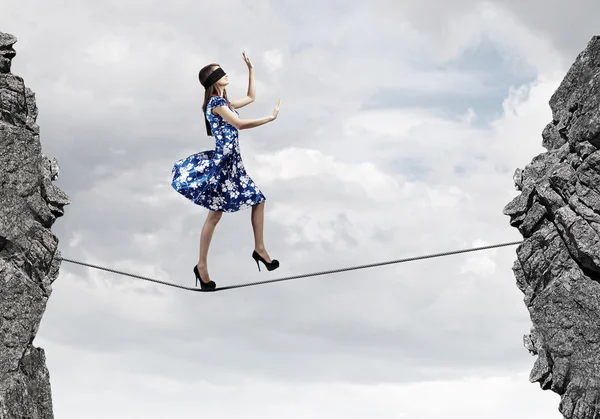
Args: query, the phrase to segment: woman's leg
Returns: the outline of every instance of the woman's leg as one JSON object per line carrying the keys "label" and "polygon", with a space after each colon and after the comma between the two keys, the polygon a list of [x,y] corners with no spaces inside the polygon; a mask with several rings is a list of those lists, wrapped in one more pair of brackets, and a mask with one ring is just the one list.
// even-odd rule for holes
{"label": "woman's leg", "polygon": [[264,202],[252,207],[251,217],[251,221],[254,233],[255,247],[255,251],[261,256],[269,263],[272,261],[265,249],[263,234],[264,228],[264,210],[265,202]]}
{"label": "woman's leg", "polygon": [[222,211],[215,211],[209,210],[208,214],[201,232],[200,243],[200,249],[198,267],[199,272],[203,282],[210,283],[210,279],[207,266],[207,260],[208,252],[213,233],[215,228],[222,216]]}

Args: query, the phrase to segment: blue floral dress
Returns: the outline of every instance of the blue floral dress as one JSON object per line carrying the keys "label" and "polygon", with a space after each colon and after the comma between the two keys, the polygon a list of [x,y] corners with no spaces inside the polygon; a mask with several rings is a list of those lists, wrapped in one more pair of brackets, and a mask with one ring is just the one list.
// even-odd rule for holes
{"label": "blue floral dress", "polygon": [[176,162],[172,170],[172,186],[176,191],[196,204],[214,211],[235,212],[264,202],[266,198],[246,172],[242,161],[238,139],[238,130],[219,115],[212,113],[212,109],[219,106],[227,106],[234,112],[239,115],[222,96],[212,96],[207,104],[206,115],[210,124],[215,141],[215,149],[196,153]]}

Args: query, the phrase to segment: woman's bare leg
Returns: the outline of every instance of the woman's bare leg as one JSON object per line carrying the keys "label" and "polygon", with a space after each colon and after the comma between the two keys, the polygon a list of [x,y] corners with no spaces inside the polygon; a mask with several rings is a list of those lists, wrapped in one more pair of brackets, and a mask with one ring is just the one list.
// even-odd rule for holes
{"label": "woman's bare leg", "polygon": [[264,241],[263,233],[264,229],[264,210],[265,202],[264,202],[252,207],[251,221],[254,233],[255,247],[255,251],[261,256],[269,263],[272,261],[267,252],[265,248]]}
{"label": "woman's bare leg", "polygon": [[208,214],[201,232],[200,243],[199,261],[197,265],[202,281],[207,283],[210,282],[210,277],[208,272],[207,261],[208,252],[210,244],[215,228],[222,216],[222,211],[215,211],[209,210]]}

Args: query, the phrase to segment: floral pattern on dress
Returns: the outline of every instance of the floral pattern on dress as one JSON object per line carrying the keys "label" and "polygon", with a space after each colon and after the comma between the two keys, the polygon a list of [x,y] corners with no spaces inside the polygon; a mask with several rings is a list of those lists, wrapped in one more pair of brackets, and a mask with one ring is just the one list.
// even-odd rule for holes
{"label": "floral pattern on dress", "polygon": [[219,115],[211,113],[213,108],[220,106],[227,106],[234,112],[239,115],[237,111],[231,107],[222,96],[212,96],[207,105],[206,113],[215,141],[215,149],[202,151],[175,162],[172,171],[172,187],[179,193],[196,204],[214,211],[235,212],[264,202],[266,198],[246,172],[241,155],[238,138],[238,130]]}

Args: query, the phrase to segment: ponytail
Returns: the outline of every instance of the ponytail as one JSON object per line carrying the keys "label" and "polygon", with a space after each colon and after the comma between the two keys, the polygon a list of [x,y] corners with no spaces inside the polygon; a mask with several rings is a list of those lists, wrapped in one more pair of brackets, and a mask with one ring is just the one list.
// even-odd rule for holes
{"label": "ponytail", "polygon": [[208,120],[205,113],[205,119],[206,131],[208,136],[212,136],[212,131],[210,123]]}

